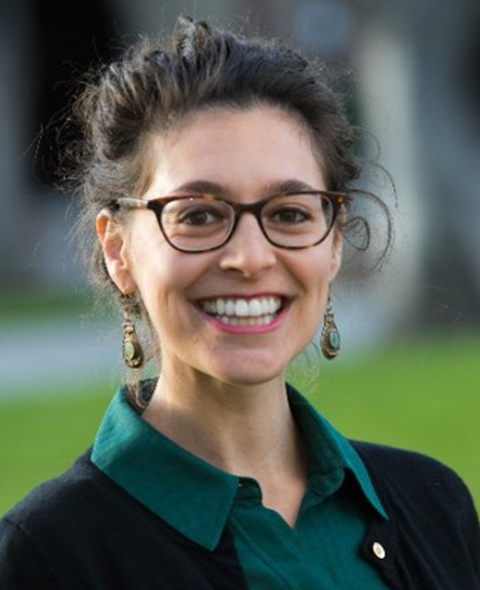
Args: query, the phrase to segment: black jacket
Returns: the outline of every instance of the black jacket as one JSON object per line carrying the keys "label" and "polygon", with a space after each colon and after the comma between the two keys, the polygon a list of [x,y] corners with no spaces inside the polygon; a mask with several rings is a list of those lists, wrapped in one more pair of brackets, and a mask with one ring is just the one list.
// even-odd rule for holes
{"label": "black jacket", "polygon": [[[93,465],[87,453],[64,475],[37,488],[2,520],[0,527],[0,590],[127,590],[144,589],[247,590],[247,585],[235,551],[232,535],[227,527],[217,547],[211,552],[189,541],[140,504]],[[418,454],[375,445],[353,442],[370,473],[374,486],[390,518],[388,522],[374,516],[363,545],[363,556],[383,572],[387,584],[394,590],[480,590],[480,533],[477,516],[469,492],[456,474],[438,462]],[[384,553],[372,549],[376,543],[386,549]]]}

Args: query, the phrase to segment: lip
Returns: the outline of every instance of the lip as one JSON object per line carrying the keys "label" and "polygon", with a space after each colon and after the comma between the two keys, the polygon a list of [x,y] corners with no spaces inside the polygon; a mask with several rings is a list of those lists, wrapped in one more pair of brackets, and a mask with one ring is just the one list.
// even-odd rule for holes
{"label": "lip", "polygon": [[255,298],[271,297],[275,297],[280,298],[284,301],[289,301],[293,298],[281,293],[269,291],[253,293],[245,294],[247,293],[234,293],[226,294],[210,295],[196,299],[196,301],[215,299],[221,298],[226,299],[243,299],[247,300]]}
{"label": "lip", "polygon": [[[197,312],[201,314],[203,319],[207,321],[217,329],[223,332],[234,334],[261,334],[271,332],[277,330],[283,324],[285,320],[292,302],[292,298],[275,292],[263,292],[252,294],[226,294],[204,297],[192,302]],[[261,298],[263,297],[274,297],[281,298],[282,302],[282,307],[276,315],[275,319],[270,324],[262,326],[249,326],[245,325],[239,326],[230,325],[219,321],[216,317],[205,312],[198,301],[203,301],[220,298],[227,299],[243,299],[247,300],[255,298]]]}

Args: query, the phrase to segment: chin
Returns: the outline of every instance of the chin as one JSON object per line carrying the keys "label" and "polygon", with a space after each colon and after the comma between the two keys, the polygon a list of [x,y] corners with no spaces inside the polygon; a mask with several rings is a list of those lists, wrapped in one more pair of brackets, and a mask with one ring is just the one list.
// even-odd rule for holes
{"label": "chin", "polygon": [[249,375],[235,376],[230,378],[227,382],[233,386],[250,387],[260,386],[273,381],[279,378],[279,374],[275,375],[269,375],[255,376]]}
{"label": "chin", "polygon": [[255,369],[248,365],[244,368],[233,369],[232,367],[227,368],[217,367],[209,372],[210,376],[217,380],[233,386],[257,386],[279,379],[284,379],[285,367],[274,368],[268,365]]}
{"label": "chin", "polygon": [[255,386],[278,380],[284,380],[286,371],[290,363],[295,357],[296,348],[288,355],[276,347],[275,349],[262,348],[250,349],[231,349],[222,354],[217,350],[211,350],[211,357],[203,359],[203,367],[197,366],[203,373],[221,382],[239,386]]}

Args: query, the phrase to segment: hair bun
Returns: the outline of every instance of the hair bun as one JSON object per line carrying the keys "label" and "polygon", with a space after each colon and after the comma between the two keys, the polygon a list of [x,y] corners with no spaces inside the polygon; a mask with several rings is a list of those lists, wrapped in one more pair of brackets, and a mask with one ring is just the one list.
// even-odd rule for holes
{"label": "hair bun", "polygon": [[175,33],[175,45],[177,53],[179,56],[189,61],[193,61],[198,57],[198,53],[205,49],[208,45],[212,38],[212,33],[207,23],[203,21],[195,21],[187,16],[180,16],[177,21],[177,25]]}
{"label": "hair bun", "polygon": [[154,50],[144,56],[144,62],[152,64],[163,69],[168,65],[169,59],[168,55],[164,51],[158,50]]}

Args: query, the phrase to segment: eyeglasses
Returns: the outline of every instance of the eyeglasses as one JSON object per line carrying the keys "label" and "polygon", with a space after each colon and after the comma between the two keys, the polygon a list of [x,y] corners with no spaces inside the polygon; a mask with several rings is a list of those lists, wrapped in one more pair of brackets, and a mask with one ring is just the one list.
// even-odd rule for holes
{"label": "eyeglasses", "polygon": [[265,237],[272,245],[287,249],[303,249],[318,245],[327,238],[334,225],[339,212],[347,200],[347,194],[329,191],[299,191],[294,193],[282,194],[251,203],[243,204],[232,202],[211,194],[166,196],[150,200],[134,198],[119,198],[111,203],[112,208],[149,209],[155,213],[163,236],[172,247],[182,252],[197,253],[214,250],[223,247],[232,236],[243,214],[249,213],[255,216]]}

